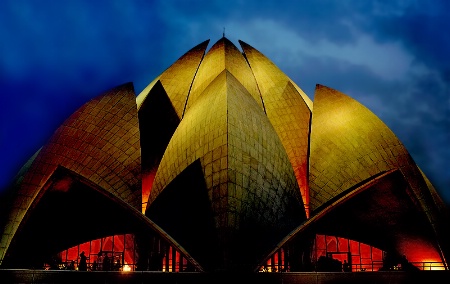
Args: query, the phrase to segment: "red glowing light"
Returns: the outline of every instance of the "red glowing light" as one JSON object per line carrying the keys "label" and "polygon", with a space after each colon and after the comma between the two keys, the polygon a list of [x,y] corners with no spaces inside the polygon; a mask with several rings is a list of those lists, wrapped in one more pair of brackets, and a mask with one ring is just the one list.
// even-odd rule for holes
{"label": "red glowing light", "polygon": [[152,169],[154,170],[144,173],[143,172],[142,183],[142,213],[146,214],[145,213],[149,197],[154,180],[156,173],[156,169]]}

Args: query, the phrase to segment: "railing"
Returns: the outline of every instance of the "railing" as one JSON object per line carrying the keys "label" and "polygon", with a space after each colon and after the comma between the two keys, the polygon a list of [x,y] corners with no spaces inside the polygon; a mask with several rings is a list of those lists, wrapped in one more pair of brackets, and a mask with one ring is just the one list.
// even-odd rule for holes
{"label": "railing", "polygon": [[[351,272],[371,272],[382,271],[383,265],[383,261],[372,261],[371,263],[363,264],[351,264]],[[448,270],[448,269],[443,262],[409,262],[413,265],[420,270],[424,271],[439,270]],[[274,273],[291,272],[289,265],[284,266],[274,265],[269,265],[260,268],[258,272],[270,272]],[[386,270],[395,271],[400,271],[404,270],[399,264],[398,266],[394,266]]]}
{"label": "railing", "polygon": [[417,267],[421,270],[447,270],[446,266],[445,265],[443,262],[411,262],[413,265]]}
{"label": "railing", "polygon": [[[420,270],[426,271],[433,270],[448,270],[443,262],[409,262],[413,265]],[[370,264],[353,264],[352,267],[352,272],[357,272],[362,271],[360,272],[369,271],[379,271],[383,266],[383,262],[381,261],[374,261]],[[405,269],[400,266],[402,265],[397,265],[388,270],[400,271]]]}
{"label": "railing", "polygon": [[372,261],[371,263],[365,264],[352,264],[351,269],[352,272],[356,272],[373,271],[379,271],[383,266],[383,262],[381,261]]}

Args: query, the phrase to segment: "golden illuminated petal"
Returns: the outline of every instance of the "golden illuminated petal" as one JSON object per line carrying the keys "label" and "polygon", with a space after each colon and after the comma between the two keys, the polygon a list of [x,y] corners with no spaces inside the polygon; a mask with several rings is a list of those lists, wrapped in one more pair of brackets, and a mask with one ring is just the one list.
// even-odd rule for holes
{"label": "golden illuminated petal", "polygon": [[161,75],[160,75],[154,79],[150,84],[145,87],[143,91],[136,97],[136,101],[138,110],[140,109],[143,103],[146,99],[149,93],[153,88],[156,83],[160,81],[160,79]]}
{"label": "golden illuminated petal", "polygon": [[267,58],[254,48],[244,42],[240,41],[246,57],[251,67],[261,92],[266,113],[270,121],[281,140],[288,155],[296,176],[297,181],[301,192],[306,211],[309,217],[309,195],[307,167],[308,167],[308,149],[311,113],[312,102],[292,81]]}
{"label": "golden illuminated petal", "polygon": [[259,88],[264,100],[273,92],[268,91],[276,86],[283,86],[287,84],[287,82],[291,82],[297,91],[301,98],[307,106],[310,111],[312,110],[312,106],[313,104],[310,98],[284,73],[269,59],[257,50],[248,44],[240,40],[238,40],[244,52],[245,56],[249,63],[252,71],[256,79]]}
{"label": "golden illuminated petal", "polygon": [[[369,180],[378,174],[394,169],[400,169],[426,214],[435,214],[430,212],[430,206],[433,202],[431,195],[423,178],[418,168],[404,146],[391,130],[374,114],[368,109],[355,100],[340,92],[324,86],[317,85],[316,89],[311,129],[310,156],[310,176],[311,206],[313,210],[359,183]],[[430,221],[435,218],[429,215]]]}
{"label": "golden illuminated petal", "polygon": [[206,40],[193,48],[187,52],[175,62],[159,76],[146,87],[137,97],[137,103],[139,109],[147,97],[150,91],[158,80],[160,81],[168,96],[180,120],[182,117],[187,100],[188,95],[195,75],[200,64],[204,56],[209,40]]}
{"label": "golden illuminated petal", "polygon": [[260,94],[256,82],[248,64],[242,54],[231,41],[226,38],[222,38],[214,44],[208,52],[203,60],[195,77],[189,97],[186,109],[187,110],[195,104],[198,98],[214,79],[226,69],[229,72],[235,77],[250,94],[261,108],[263,108]]}
{"label": "golden illuminated petal", "polygon": [[113,89],[93,99],[84,105],[68,118],[55,132],[49,141],[40,151],[24,176],[17,191],[2,240],[0,250],[2,258],[4,253],[26,213],[37,196],[43,194],[44,185],[56,169],[60,166],[76,173],[99,186],[109,193],[121,199],[133,207],[140,210],[141,206],[140,176],[140,144],[136,103],[133,85],[129,83]]}

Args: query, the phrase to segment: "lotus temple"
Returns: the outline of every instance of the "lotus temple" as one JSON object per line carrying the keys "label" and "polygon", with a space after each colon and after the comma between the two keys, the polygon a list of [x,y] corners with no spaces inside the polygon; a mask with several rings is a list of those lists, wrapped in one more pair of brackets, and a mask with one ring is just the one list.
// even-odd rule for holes
{"label": "lotus temple", "polygon": [[271,275],[295,272],[363,272],[448,270],[450,258],[450,221],[448,207],[399,139],[373,112],[351,97],[328,86],[316,85],[313,101],[266,56],[245,42],[239,41],[240,49],[224,36],[209,47],[210,41],[206,40],[189,50],[137,94],[132,83],[117,85],[88,101],[68,117],[21,169],[0,205],[0,269],[81,270],[81,252],[86,256],[87,271],[115,271],[189,272],[202,274],[235,272]]}

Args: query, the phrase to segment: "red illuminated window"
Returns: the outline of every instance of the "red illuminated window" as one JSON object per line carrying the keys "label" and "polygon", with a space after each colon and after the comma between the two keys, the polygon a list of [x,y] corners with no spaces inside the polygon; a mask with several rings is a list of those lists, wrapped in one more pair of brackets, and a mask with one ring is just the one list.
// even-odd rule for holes
{"label": "red illuminated window", "polygon": [[[110,265],[107,270],[126,271],[130,271],[135,270],[136,266],[137,256],[134,245],[134,235],[130,234],[125,234],[123,235],[118,235],[97,239],[75,246],[63,251],[58,254],[59,261],[58,268],[61,269],[77,269],[80,258],[80,255],[83,251],[87,257],[88,270],[103,270],[102,262],[101,258],[108,257]],[[74,268],[71,267],[73,262]]]}

